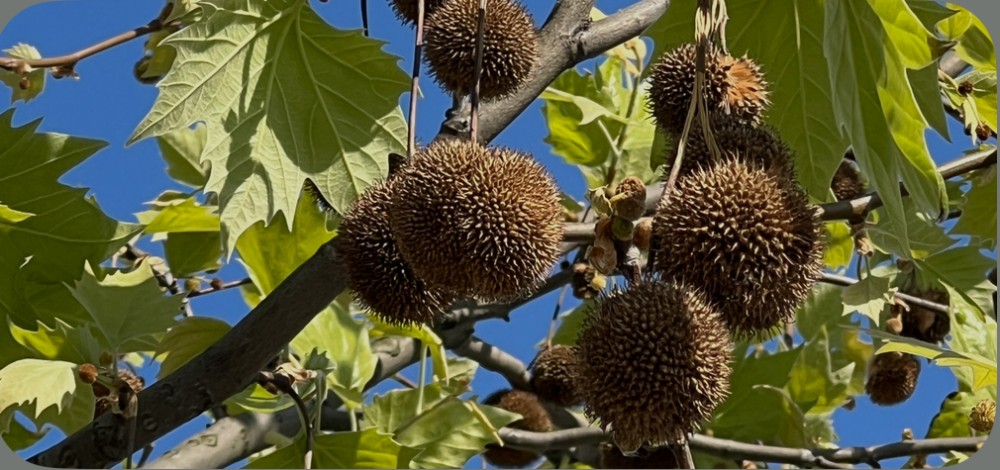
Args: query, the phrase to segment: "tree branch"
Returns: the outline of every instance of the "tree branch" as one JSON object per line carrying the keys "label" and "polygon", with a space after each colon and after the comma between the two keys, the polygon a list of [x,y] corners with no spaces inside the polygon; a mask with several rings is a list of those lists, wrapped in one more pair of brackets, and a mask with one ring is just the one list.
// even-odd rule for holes
{"label": "tree branch", "polygon": [[[908,304],[921,307],[933,311],[948,314],[948,305],[938,303],[908,294],[897,292],[894,297]],[[847,287],[857,283],[859,281],[849,277],[823,272],[820,282]]]}
{"label": "tree branch", "polygon": [[[928,455],[950,451],[971,452],[977,451],[985,441],[985,438],[947,438],[904,441],[868,447],[848,447],[837,449],[807,449],[750,444],[696,434],[689,439],[691,449],[729,459],[759,461],[790,464],[805,467],[838,468],[851,468],[843,464],[855,464],[919,454]],[[505,427],[498,432],[507,447],[538,452],[584,446],[592,446],[610,439],[610,435],[595,427],[576,428],[545,433],[539,433]]]}
{"label": "tree branch", "polygon": [[[546,23],[539,32],[539,54],[530,78],[517,93],[505,99],[481,103],[478,138],[483,142],[488,142],[494,138],[531,104],[562,72],[587,59],[592,58],[617,45],[640,34],[664,14],[669,4],[670,0],[643,0],[601,20],[590,24],[590,13],[595,0],[558,0]],[[469,135],[470,107],[451,110],[450,116],[442,125],[437,138]]]}
{"label": "tree branch", "polygon": [[498,348],[474,336],[453,351],[462,356],[473,360],[488,370],[499,373],[505,377],[513,388],[528,391],[532,390],[530,383],[531,375],[522,361]]}

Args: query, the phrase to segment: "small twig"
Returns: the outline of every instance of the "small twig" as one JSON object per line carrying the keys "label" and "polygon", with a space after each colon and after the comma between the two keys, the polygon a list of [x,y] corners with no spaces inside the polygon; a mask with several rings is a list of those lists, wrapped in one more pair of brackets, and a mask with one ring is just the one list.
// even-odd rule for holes
{"label": "small twig", "polygon": [[179,26],[181,22],[175,21],[166,24],[162,23],[174,6],[168,2],[159,16],[145,25],[117,35],[70,54],[50,58],[28,59],[18,59],[6,57],[0,57],[0,68],[15,72],[23,69],[27,66],[34,68],[45,68],[56,67],[60,69],[60,76],[70,75],[77,63],[94,55],[142,36],[170,27]]}
{"label": "small twig", "polygon": [[[420,66],[424,42],[423,37],[425,9],[425,0],[417,0],[417,20],[415,28],[415,37],[413,61],[408,118],[407,158],[411,159],[416,151],[416,135],[417,105],[419,89],[419,84]],[[363,16],[366,16],[366,12],[363,8]],[[365,5],[365,0],[362,0],[362,5]]]}
{"label": "small twig", "polygon": [[154,450],[154,446],[151,444],[144,446],[141,456],[137,464],[137,468],[141,468],[144,466]]}
{"label": "small twig", "polygon": [[[933,311],[948,314],[948,305],[937,303],[918,297],[903,293],[897,292],[895,298],[908,304],[918,306]],[[842,286],[849,286],[857,283],[857,280],[844,276],[828,273],[823,273],[820,282]]]}
{"label": "small twig", "polygon": [[419,365],[418,389],[418,397],[416,405],[416,415],[420,415],[423,411],[424,399],[424,393],[426,382],[426,363],[429,350],[428,346],[421,344],[421,349]]}
{"label": "small twig", "polygon": [[677,468],[682,469],[693,469],[695,468],[689,445],[685,442],[676,444],[672,447],[677,463]]}
{"label": "small twig", "polygon": [[[360,7],[363,30],[364,37],[369,37],[369,24],[368,15],[367,0],[360,0]],[[422,19],[422,8],[423,0],[419,0],[421,5],[420,10]]]}
{"label": "small twig", "polygon": [[545,343],[547,348],[552,346],[552,339],[555,333],[559,315],[567,293],[571,285],[568,284],[563,286],[554,309]]}
{"label": "small twig", "polygon": [[484,40],[486,0],[479,0],[475,46],[475,67],[473,73],[474,86],[471,95],[470,137],[473,143],[478,142],[479,120],[480,86],[482,71]]}
{"label": "small twig", "polygon": [[211,287],[201,290],[188,292],[187,298],[192,298],[217,292],[253,283],[250,278],[245,278],[243,279],[222,284],[217,287]]}

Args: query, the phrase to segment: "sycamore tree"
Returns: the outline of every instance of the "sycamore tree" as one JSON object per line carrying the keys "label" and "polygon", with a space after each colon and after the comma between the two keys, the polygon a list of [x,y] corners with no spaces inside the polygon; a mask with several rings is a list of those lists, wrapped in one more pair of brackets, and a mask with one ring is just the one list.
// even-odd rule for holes
{"label": "sycamore tree", "polygon": [[[345,3],[292,0],[168,0],[147,24],[93,45],[66,44],[80,52],[54,58],[28,44],[10,44],[0,57],[0,78],[12,93],[12,108],[0,113],[0,409],[0,436],[32,463],[54,467],[220,468],[242,461],[259,468],[459,468],[483,452],[490,463],[547,467],[749,468],[769,464],[838,468],[905,456],[912,468],[961,462],[979,450],[993,425],[996,394],[996,60],[992,41],[979,18],[957,5],[921,0],[641,0],[607,15],[589,0],[559,0],[527,30],[514,30],[516,4],[502,0],[394,0],[395,9],[437,82],[455,95],[440,132],[422,148],[414,139],[421,70],[403,71],[378,37],[368,37],[365,3],[359,29],[338,30],[316,13]],[[154,202],[135,201],[135,220],[118,221],[105,214],[85,188],[66,186],[59,178],[109,144],[84,137],[38,131],[39,122],[14,126],[17,103],[45,99],[46,87],[69,87],[89,57],[133,40],[147,41],[134,77],[159,89],[128,142],[155,139],[169,175],[188,191],[164,191]],[[536,100],[541,101],[551,152],[581,171],[589,191],[573,195],[528,180],[538,169],[529,157],[456,195],[435,216],[442,232],[424,232],[419,220],[396,225],[395,206],[420,206],[425,189],[402,183],[440,169],[467,184],[464,163],[441,168],[419,162],[434,148],[485,148]],[[948,368],[958,384],[926,427],[862,447],[839,447],[834,412],[863,395],[886,407],[908,399],[922,367]],[[535,343],[552,358],[516,357],[476,336],[476,326],[561,289],[549,336],[540,339],[510,330],[510,341]],[[431,245],[429,260],[447,259],[451,231],[481,247],[441,265],[377,264],[399,259],[395,244],[411,234]],[[482,187],[504,187],[496,198],[556,221],[555,230],[532,232],[531,220],[485,219],[498,205],[461,206]],[[386,184],[414,197],[388,208],[393,234],[377,244],[364,236],[378,211],[352,210]],[[197,298],[239,288],[250,311],[234,326],[200,312]],[[153,441],[204,413],[213,423],[173,450],[149,455]],[[759,252],[792,230],[770,204],[801,201],[790,217],[814,233],[796,234],[760,268]],[[713,178],[754,167],[762,155],[789,160],[731,187]],[[469,386],[475,374],[501,374],[515,391],[502,396]],[[419,380],[375,396],[368,390],[419,363]],[[968,144],[961,155],[931,155],[928,140],[935,134]],[[697,301],[668,282],[697,283],[691,272],[707,273]],[[203,281],[226,264],[243,267],[245,279]],[[732,327],[734,315],[752,316],[763,302],[764,318],[750,329]],[[772,283],[756,282],[747,294],[737,282],[751,266]],[[69,436],[48,449],[34,445],[53,427]],[[663,385],[676,376],[691,379],[695,389]],[[762,196],[765,181],[781,185],[780,196]],[[791,246],[813,235],[801,260]],[[156,380],[144,381],[134,373],[156,366]],[[949,120],[957,120],[967,135],[949,135]],[[706,234],[683,251],[685,233]],[[581,306],[559,310],[570,291]],[[641,290],[661,300],[626,297]],[[519,279],[511,296],[504,276]]]}

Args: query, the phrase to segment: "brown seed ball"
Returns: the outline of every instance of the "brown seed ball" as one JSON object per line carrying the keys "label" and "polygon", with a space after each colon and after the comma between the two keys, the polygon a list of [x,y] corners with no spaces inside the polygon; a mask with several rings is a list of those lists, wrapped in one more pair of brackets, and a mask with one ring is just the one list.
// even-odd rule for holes
{"label": "brown seed ball", "polygon": [[600,460],[601,468],[610,469],[671,469],[680,468],[673,450],[667,446],[657,448],[651,451],[640,450],[639,455],[632,457],[624,455],[618,447],[610,443],[602,443]]}
{"label": "brown seed ball", "polygon": [[[536,432],[550,432],[553,428],[550,416],[536,395],[529,392],[517,390],[502,390],[489,396],[483,403],[487,405],[496,406],[505,410],[523,415],[521,419],[507,425],[512,428]],[[483,457],[489,463],[495,466],[509,468],[524,467],[531,464],[539,458],[541,454],[504,447],[493,444],[487,444]]]}
{"label": "brown seed ball", "polygon": [[[484,100],[499,98],[513,93],[525,82],[535,63],[538,38],[532,18],[523,6],[515,0],[493,0],[488,3],[485,16],[480,96]],[[469,95],[474,87],[475,53],[475,42],[478,19],[478,0],[446,0],[426,20],[425,42],[426,60],[435,79],[445,90],[458,95]]]}
{"label": "brown seed ball", "polygon": [[[795,179],[794,155],[790,148],[783,142],[774,130],[766,126],[753,127],[744,125],[732,119],[715,117],[712,121],[712,134],[720,152],[720,156],[723,161],[740,160],[760,165],[766,168],[772,168],[790,178]],[[711,168],[716,162],[708,146],[705,134],[700,127],[691,131],[685,146],[685,153],[680,175],[685,175],[698,170]],[[677,153],[680,139],[672,140],[667,161],[672,162]]]}
{"label": "brown seed ball", "polygon": [[96,382],[98,375],[98,371],[96,367],[92,364],[88,363],[83,363],[78,368],[78,375],[83,382],[87,384],[92,384]]}
{"label": "brown seed ball", "polygon": [[911,355],[898,352],[888,352],[874,356],[868,370],[868,378],[865,388],[870,400],[877,405],[892,405],[900,403],[908,399],[914,393],[921,367],[919,361]]}
{"label": "brown seed ball", "polygon": [[[767,85],[756,63],[748,58],[737,58],[723,54],[713,45],[706,50],[706,69],[705,94],[710,112],[723,114],[743,125],[755,126],[759,124],[763,113],[769,105]],[[695,84],[696,45],[685,44],[664,54],[655,64],[651,75],[650,104],[651,111],[659,126],[670,135],[678,136],[682,133]]]}
{"label": "brown seed ball", "polygon": [[486,300],[508,300],[528,293],[543,281],[557,261],[562,241],[562,210],[559,190],[549,173],[528,155],[506,148],[486,148],[468,141],[455,139],[435,143],[416,155],[395,177],[398,184],[390,212],[390,224],[400,252],[415,274],[431,286]]}
{"label": "brown seed ball", "polygon": [[616,194],[610,199],[609,203],[616,216],[627,221],[635,222],[641,218],[645,211],[646,189],[644,184],[640,179],[633,177],[627,177],[616,187]]}
{"label": "brown seed ball", "polygon": [[[947,313],[934,311],[915,305],[910,305],[910,311],[902,313],[902,327],[901,336],[908,337],[931,343],[942,343],[950,332],[950,320]],[[930,289],[923,291],[914,291],[909,294],[926,300],[945,305],[949,305],[949,296],[947,292],[937,289]]]}
{"label": "brown seed ball", "polygon": [[[390,0],[394,11],[398,19],[404,23],[416,24],[418,20],[418,0]],[[441,5],[446,0],[424,0],[424,21],[426,22],[429,15]]]}
{"label": "brown seed ball", "polygon": [[857,167],[850,161],[845,159],[841,163],[834,175],[831,185],[831,187],[838,201],[855,199],[865,194],[865,184]]}
{"label": "brown seed ball", "polygon": [[563,345],[554,345],[542,351],[535,360],[533,366],[531,384],[533,389],[541,399],[562,406],[573,406],[582,404],[582,398],[577,388],[578,374],[578,362],[575,348]]}
{"label": "brown seed ball", "polygon": [[988,399],[984,399],[975,406],[970,413],[969,422],[970,427],[980,433],[991,433],[995,421],[996,403],[992,400]]}
{"label": "brown seed ball", "polygon": [[653,223],[654,235],[660,242],[655,255],[655,268],[667,277],[701,289],[720,313],[733,335],[741,337],[772,333],[783,322],[793,318],[796,309],[809,294],[822,269],[823,241],[822,225],[804,192],[795,181],[771,170],[737,161],[719,163],[709,170],[700,170],[680,178],[675,186],[660,203]]}
{"label": "brown seed ball", "polygon": [[716,407],[728,396],[731,371],[729,336],[721,319],[697,291],[653,278],[647,278],[623,291],[616,291],[593,304],[578,338],[580,373],[579,388],[584,399],[588,416],[599,419],[602,429],[612,429],[615,442],[624,452],[632,452],[643,446],[683,441],[687,433],[695,431],[701,421],[710,418]]}
{"label": "brown seed ball", "polygon": [[344,217],[337,238],[337,248],[344,262],[355,299],[387,322],[398,325],[429,324],[444,313],[455,298],[439,290],[431,288],[416,276],[402,257],[390,231],[389,214],[396,180],[392,179],[375,184],[362,195]]}

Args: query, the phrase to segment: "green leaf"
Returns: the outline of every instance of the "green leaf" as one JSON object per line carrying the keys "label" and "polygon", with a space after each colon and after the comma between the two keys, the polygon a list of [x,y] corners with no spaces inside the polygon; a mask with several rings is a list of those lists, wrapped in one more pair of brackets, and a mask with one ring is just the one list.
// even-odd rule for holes
{"label": "green leaf", "polygon": [[100,279],[89,270],[70,289],[74,297],[86,310],[94,324],[98,340],[108,350],[122,353],[146,350],[137,348],[136,341],[143,342],[151,335],[163,332],[176,323],[175,317],[179,314],[183,300],[181,296],[167,297],[161,290],[147,259],[143,261],[130,272],[111,273]]}
{"label": "green leaf", "polygon": [[872,275],[871,275],[844,289],[842,293],[843,307],[843,314],[847,315],[856,311],[867,317],[877,326],[880,321],[880,316],[887,303],[892,303],[896,288],[889,289],[891,279]]}
{"label": "green leaf", "polygon": [[65,320],[86,320],[86,316],[62,284],[79,279],[86,263],[97,264],[111,255],[139,230],[138,226],[120,223],[106,216],[96,205],[93,199],[85,197],[87,189],[64,186],[57,181],[65,172],[79,164],[104,146],[103,142],[56,134],[37,134],[38,120],[16,129],[12,127],[13,111],[0,113],[0,142],[7,143],[0,151],[0,201],[12,211],[35,215],[16,222],[9,217],[0,217],[0,295],[0,314],[6,314],[23,326],[34,326],[38,320],[51,324],[56,316]]}
{"label": "green leaf", "polygon": [[925,260],[917,260],[918,274],[918,280],[926,284],[939,282],[943,285],[954,289],[957,293],[956,298],[963,298],[973,306],[976,314],[981,317],[990,316],[993,311],[992,295],[997,288],[985,279],[987,271],[996,265],[996,260],[984,255],[979,247],[973,246],[959,246],[935,254]]}
{"label": "green leaf", "polygon": [[146,226],[144,230],[148,234],[167,233],[218,232],[221,228],[219,217],[215,212],[215,208],[211,206],[200,205],[194,197],[183,200],[179,199],[158,203],[162,206],[157,209],[143,212],[136,214],[138,222]]}
{"label": "green leaf", "polygon": [[933,0],[906,0],[909,7],[917,16],[927,30],[932,31],[936,31],[936,26],[942,21],[956,14],[954,10],[949,9],[937,1]]}
{"label": "green leaf", "polygon": [[16,420],[11,420],[7,432],[2,434],[4,443],[12,450],[16,452],[32,446],[47,435],[48,429],[41,429],[34,431],[29,430],[22,424]]}
{"label": "green leaf", "polygon": [[556,331],[553,336],[552,343],[572,346],[576,345],[577,339],[584,321],[589,313],[588,302],[590,301],[585,301],[584,303],[566,312],[562,313],[559,317],[560,321]]}
{"label": "green leaf", "polygon": [[862,342],[857,331],[853,329],[846,329],[841,327],[852,325],[851,316],[844,316],[841,297],[843,288],[826,284],[818,284],[798,312],[795,325],[802,337],[809,341],[824,334],[828,335],[831,361],[831,370],[838,370],[853,365],[853,372],[848,389],[848,394],[853,395],[863,393],[866,379],[866,370],[873,348],[871,344]]}
{"label": "green leaf", "polygon": [[766,444],[793,447],[806,446],[805,417],[802,411],[785,390],[771,385],[756,385],[744,393],[740,408],[733,408],[724,413],[718,413],[711,425],[713,436],[745,442],[755,442],[759,440]]}
{"label": "green leaf", "polygon": [[971,373],[966,373],[965,369],[953,369],[962,389],[966,391],[975,391],[981,386],[994,385],[996,378],[997,346],[996,334],[997,328],[996,320],[989,315],[980,315],[975,305],[971,303],[953,287],[947,286],[947,290],[950,298],[949,309],[951,324],[951,339],[948,344],[952,350],[960,354],[980,357],[993,365],[993,382],[990,382],[989,371],[977,366],[972,366]]}
{"label": "green leaf", "polygon": [[303,356],[314,349],[323,354],[334,364],[334,371],[326,376],[328,385],[345,403],[348,409],[352,409],[360,405],[363,400],[362,393],[366,384],[373,375],[378,362],[370,347],[367,328],[361,323],[355,321],[350,312],[334,302],[317,315],[290,343],[291,348]]}
{"label": "green leaf", "polygon": [[36,359],[22,359],[6,366],[0,372],[0,433],[6,433],[15,411],[21,411],[39,427],[44,423],[51,423],[67,434],[72,433],[90,422],[93,418],[94,406],[94,395],[91,387],[80,380],[76,371],[76,364],[67,362]]}
{"label": "green leaf", "polygon": [[163,337],[158,345],[154,356],[162,361],[157,375],[158,380],[168,376],[192,359],[199,355],[229,332],[231,328],[227,323],[217,319],[206,317],[195,316],[184,318],[169,330]]}
{"label": "green leaf", "polygon": [[387,172],[387,153],[404,149],[405,124],[397,103],[401,94],[409,88],[408,76],[397,66],[397,58],[382,51],[382,42],[364,37],[360,31],[341,31],[330,26],[312,10],[308,1],[292,0],[249,2],[243,0],[224,0],[200,4],[203,17],[162,42],[178,51],[174,65],[158,86],[160,93],[151,111],[135,130],[130,142],[186,127],[197,121],[206,121],[208,136],[202,162],[211,162],[211,172],[205,190],[219,194],[224,245],[228,253],[244,231],[258,222],[270,224],[279,212],[285,215],[286,228],[291,228],[293,214],[305,179],[311,179],[337,212],[344,213],[359,194]]}
{"label": "green leaf", "polygon": [[973,435],[969,424],[969,416],[972,408],[982,400],[987,398],[995,399],[995,390],[992,396],[984,389],[974,394],[969,392],[962,391],[949,394],[942,403],[938,413],[934,416],[925,438],[969,437]]}
{"label": "green leaf", "polygon": [[266,414],[279,412],[294,406],[294,401],[286,394],[274,395],[256,383],[249,386],[239,393],[229,398],[224,402],[227,414],[231,416],[246,413],[262,413]]}
{"label": "green leaf", "polygon": [[849,395],[849,389],[856,364],[850,363],[834,371],[831,353],[831,343],[824,325],[818,335],[803,344],[796,363],[791,372],[787,389],[790,395],[804,413],[829,414],[841,406]]}
{"label": "green leaf", "polygon": [[[393,434],[414,420],[417,416],[416,410],[420,395],[419,390],[413,389],[395,390],[375,397],[370,404],[363,406],[364,422],[368,423],[381,433],[386,434]],[[432,383],[424,386],[423,400],[424,410],[428,409],[436,405],[449,396],[445,393],[440,384]]]}
{"label": "green leaf", "polygon": [[[824,9],[822,0],[727,0],[727,10],[730,20],[727,32],[727,44],[732,55],[747,54],[760,65],[771,91],[772,109],[765,117],[795,153],[798,179],[811,197],[817,200],[830,200],[830,182],[848,146],[838,127],[833,105],[836,96],[828,78],[829,63],[824,54]],[[696,1],[672,2],[669,12],[646,32],[655,41],[654,60],[666,50],[693,40]]]}
{"label": "green leaf", "polygon": [[902,352],[930,359],[940,366],[949,367],[969,367],[972,373],[971,390],[975,391],[997,383],[997,370],[996,361],[985,358],[976,353],[966,352],[961,353],[918,340],[899,336],[876,330],[862,330],[861,331],[887,341],[875,353]]}
{"label": "green leaf", "polygon": [[928,125],[946,139],[949,139],[948,117],[940,95],[941,91],[938,76],[939,68],[937,62],[933,62],[920,69],[906,71],[907,77],[913,90],[914,97],[921,113]]}
{"label": "green leaf", "polygon": [[[976,120],[989,126],[992,130],[996,131],[997,127],[997,78],[995,70],[987,72],[979,70],[974,70],[956,79],[960,83],[967,81],[973,85],[972,95],[975,106],[975,116]],[[967,122],[970,118],[966,117]]]}
{"label": "green leaf", "polygon": [[839,222],[834,222],[825,224],[825,240],[824,261],[825,266],[833,270],[839,270],[848,267],[854,255],[854,239],[851,233],[850,227],[845,223]]}
{"label": "green leaf", "polygon": [[[21,100],[26,103],[37,97],[44,89],[46,74],[46,68],[33,68],[28,65],[24,74],[0,68],[0,81],[12,89],[11,103]],[[35,47],[23,43],[19,43],[3,51],[5,57],[28,60],[41,59],[41,55]],[[22,87],[23,83],[28,87]]]}
{"label": "green leaf", "polygon": [[50,328],[41,322],[37,322],[37,330],[33,331],[21,328],[13,322],[9,322],[10,334],[15,341],[33,353],[36,358],[71,362],[77,364],[90,363],[95,364],[99,363],[101,351],[97,341],[91,333],[89,328],[83,327],[73,327],[56,318],[54,328]]}
{"label": "green leaf", "polygon": [[434,376],[440,379],[450,378],[447,358],[442,340],[433,330],[424,324],[403,326],[387,323],[375,315],[368,315],[368,320],[374,324],[370,334],[374,338],[386,336],[400,336],[409,337],[419,340],[421,344],[428,347],[431,356]]}
{"label": "green leaf", "polygon": [[964,8],[958,5],[949,3],[947,7],[958,12],[939,25],[939,29],[947,38],[959,40],[955,49],[961,59],[978,69],[996,71],[996,52],[990,35],[987,29],[980,19]]}
{"label": "green leaf", "polygon": [[176,277],[188,277],[196,273],[217,271],[221,266],[222,249],[221,244],[221,234],[217,232],[204,232],[200,233],[170,233],[164,242],[164,254],[170,267],[171,273]]}
{"label": "green leaf", "polygon": [[[316,436],[314,443],[314,448],[311,468],[407,468],[416,451],[398,444],[388,436],[379,434],[373,429],[354,432],[341,432]],[[246,468],[303,468],[306,446],[304,434],[293,443],[249,463]]]}
{"label": "green leaf", "polygon": [[[0,221],[10,224],[21,222],[33,216],[34,214],[19,211],[12,209],[6,205],[0,203]],[[11,229],[5,225],[0,225],[0,231],[6,231]]]}
{"label": "green leaf", "polygon": [[[246,266],[249,276],[257,290],[264,295],[269,293],[297,268],[314,254],[321,246],[332,238],[333,234],[326,230],[326,222],[323,213],[312,203],[307,195],[300,200],[291,231],[287,228],[283,215],[279,215],[272,224],[265,226],[264,222],[258,222],[248,229],[240,239],[236,247],[242,262]],[[256,305],[260,300],[259,294],[244,288],[244,295],[251,307]]]}
{"label": "green leaf", "polygon": [[167,174],[174,179],[179,182],[197,189],[203,188],[207,182],[210,166],[208,162],[202,162],[201,158],[207,137],[207,129],[204,124],[200,123],[192,128],[182,128],[157,137],[157,141],[161,154],[167,165]]}
{"label": "green leaf", "polygon": [[395,441],[405,446],[421,450],[410,462],[410,468],[459,468],[464,466],[468,459],[484,450],[486,444],[495,442],[494,430],[522,418],[519,414],[509,412],[492,406],[477,405],[490,424],[485,426],[466,403],[455,397],[448,397],[424,412],[397,432],[394,437]]}

